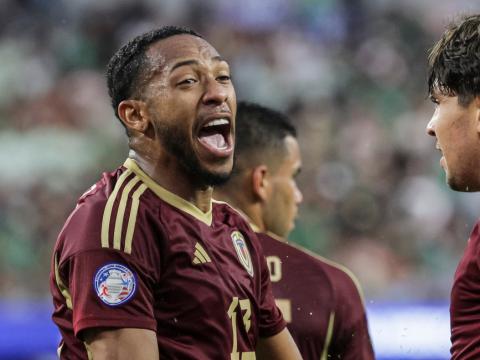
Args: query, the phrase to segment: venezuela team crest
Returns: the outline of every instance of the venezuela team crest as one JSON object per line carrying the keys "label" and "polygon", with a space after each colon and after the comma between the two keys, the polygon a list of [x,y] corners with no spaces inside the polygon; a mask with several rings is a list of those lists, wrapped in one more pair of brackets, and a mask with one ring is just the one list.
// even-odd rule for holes
{"label": "venezuela team crest", "polygon": [[253,265],[249,251],[244,238],[242,234],[238,231],[233,231],[231,234],[232,241],[237,254],[238,258],[240,262],[245,268],[250,276],[253,277],[254,273],[253,269]]}
{"label": "venezuela team crest", "polygon": [[110,306],[116,306],[126,302],[132,297],[136,289],[136,280],[134,274],[130,269],[123,265],[115,263],[110,263],[97,270],[94,280],[94,288],[99,298],[106,304]]}

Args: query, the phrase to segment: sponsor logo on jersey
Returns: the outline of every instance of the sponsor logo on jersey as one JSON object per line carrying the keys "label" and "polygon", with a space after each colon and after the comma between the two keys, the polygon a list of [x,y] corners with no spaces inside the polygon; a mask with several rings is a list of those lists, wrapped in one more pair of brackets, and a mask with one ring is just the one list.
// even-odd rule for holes
{"label": "sponsor logo on jersey", "polygon": [[197,242],[195,246],[194,258],[193,259],[192,263],[195,265],[211,262],[211,260],[208,254],[205,250],[200,243]]}
{"label": "sponsor logo on jersey", "polygon": [[253,266],[250,254],[244,238],[242,234],[238,231],[233,231],[231,234],[232,241],[238,257],[240,263],[244,266],[247,271],[249,275],[253,277],[254,272],[253,270]]}
{"label": "sponsor logo on jersey", "polygon": [[136,280],[132,271],[126,266],[116,263],[111,263],[102,267],[96,272],[94,280],[94,288],[99,298],[106,304],[110,306],[116,306],[126,302],[134,295],[136,288]]}

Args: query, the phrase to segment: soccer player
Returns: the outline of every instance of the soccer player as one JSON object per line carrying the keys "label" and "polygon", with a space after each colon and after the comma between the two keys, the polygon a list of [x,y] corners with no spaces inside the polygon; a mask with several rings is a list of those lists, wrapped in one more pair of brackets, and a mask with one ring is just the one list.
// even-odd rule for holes
{"label": "soccer player", "polygon": [[226,181],[232,169],[236,99],[228,64],[208,42],[190,29],[165,27],[137,37],[121,48],[110,60],[107,73],[109,91],[115,113],[126,129],[130,151],[128,158],[117,170],[106,174],[79,199],[77,206],[64,225],[54,249],[50,282],[54,303],[53,319],[61,331],[62,341],[58,351],[61,359],[236,359],[300,359],[299,354],[271,294],[268,269],[257,237],[240,215],[224,204],[211,203],[212,186]]}
{"label": "soccer player", "polygon": [[227,183],[215,189],[215,197],[226,201],[244,213],[258,233],[267,259],[275,297],[304,359],[346,359],[365,360],[374,358],[368,330],[366,315],[357,282],[350,272],[343,267],[286,242],[286,237],[293,228],[298,206],[303,198],[296,184],[296,177],[301,167],[301,158],[296,137],[296,130],[286,115],[253,103],[240,102],[237,110],[235,164],[232,177]]}
{"label": "soccer player", "polygon": [[[460,22],[451,24],[431,50],[429,56],[428,86],[430,97],[435,105],[435,111],[427,127],[427,133],[436,138],[436,147],[442,154],[440,164],[446,174],[447,183],[453,190],[465,192],[480,191],[480,18],[480,14],[463,18]],[[464,253],[455,273],[451,297],[450,313],[451,319],[451,351],[452,359],[480,359],[480,223],[477,223],[472,232]]]}

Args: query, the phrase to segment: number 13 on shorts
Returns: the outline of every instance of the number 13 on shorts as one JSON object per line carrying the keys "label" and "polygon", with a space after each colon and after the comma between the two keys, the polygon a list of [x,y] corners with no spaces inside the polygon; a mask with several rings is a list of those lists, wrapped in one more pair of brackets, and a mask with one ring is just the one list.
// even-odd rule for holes
{"label": "number 13 on shorts", "polygon": [[251,326],[251,305],[249,299],[240,299],[237,297],[233,297],[233,298],[227,313],[231,320],[232,330],[232,334],[233,342],[231,355],[230,360],[255,360],[255,352],[238,352],[238,342],[237,338],[238,334],[237,321],[237,311],[239,306],[241,314],[243,314],[243,325],[247,333]]}

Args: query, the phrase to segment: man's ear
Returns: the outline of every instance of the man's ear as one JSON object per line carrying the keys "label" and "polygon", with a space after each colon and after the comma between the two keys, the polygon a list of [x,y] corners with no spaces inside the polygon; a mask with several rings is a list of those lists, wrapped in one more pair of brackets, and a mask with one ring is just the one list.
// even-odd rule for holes
{"label": "man's ear", "polygon": [[146,110],[145,102],[138,100],[122,100],[118,106],[118,114],[121,120],[129,131],[135,131],[143,133],[147,130],[149,123],[148,114]]}
{"label": "man's ear", "polygon": [[266,165],[260,165],[253,168],[252,173],[252,190],[254,197],[262,201],[266,201],[268,197],[269,187],[269,178],[268,169]]}

